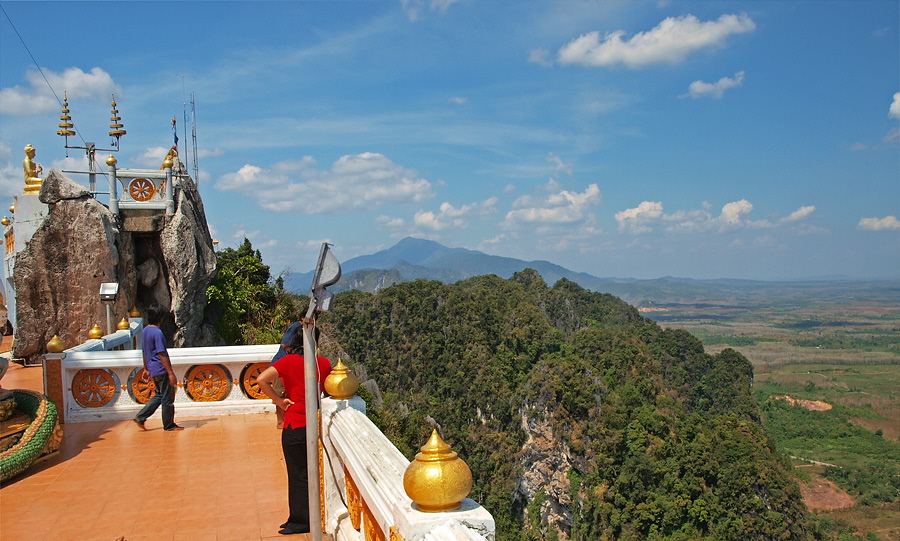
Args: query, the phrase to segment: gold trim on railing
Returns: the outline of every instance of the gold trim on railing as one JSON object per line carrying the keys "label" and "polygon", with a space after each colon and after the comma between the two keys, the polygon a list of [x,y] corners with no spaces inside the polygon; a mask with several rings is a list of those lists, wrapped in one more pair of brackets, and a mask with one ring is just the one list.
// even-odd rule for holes
{"label": "gold trim on railing", "polygon": [[352,526],[356,531],[360,530],[361,524],[360,518],[362,511],[361,499],[359,491],[348,470],[344,466],[344,472],[347,501],[348,512],[350,516]]}

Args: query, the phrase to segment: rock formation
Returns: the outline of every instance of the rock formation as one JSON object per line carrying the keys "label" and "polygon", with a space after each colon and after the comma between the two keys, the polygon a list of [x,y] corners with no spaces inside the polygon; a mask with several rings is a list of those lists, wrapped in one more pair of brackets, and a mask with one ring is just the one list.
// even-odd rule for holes
{"label": "rock formation", "polygon": [[17,313],[13,356],[31,362],[39,360],[48,341],[56,333],[69,348],[85,341],[90,328],[97,323],[105,330],[107,318],[106,306],[99,299],[100,283],[119,282],[119,294],[113,306],[114,325],[136,307],[141,311],[153,301],[169,308],[171,316],[162,326],[173,347],[210,346],[214,341],[211,325],[204,320],[207,287],[214,278],[216,261],[201,199],[193,182],[187,178],[181,179],[174,216],[155,216],[156,230],[136,231],[126,226],[127,220],[112,213],[83,187],[56,170],[50,170],[41,187],[40,200],[49,206],[49,212],[27,245],[16,257],[14,275]]}

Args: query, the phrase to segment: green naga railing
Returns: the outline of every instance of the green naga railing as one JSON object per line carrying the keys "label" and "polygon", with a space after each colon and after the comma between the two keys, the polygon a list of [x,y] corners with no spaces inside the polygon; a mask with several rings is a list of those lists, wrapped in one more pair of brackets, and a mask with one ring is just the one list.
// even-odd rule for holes
{"label": "green naga railing", "polygon": [[16,409],[30,416],[31,422],[16,444],[0,454],[0,482],[5,482],[24,472],[39,458],[46,452],[56,450],[60,443],[62,434],[58,424],[58,413],[55,404],[44,395],[33,391],[17,389],[12,391],[17,405]]}

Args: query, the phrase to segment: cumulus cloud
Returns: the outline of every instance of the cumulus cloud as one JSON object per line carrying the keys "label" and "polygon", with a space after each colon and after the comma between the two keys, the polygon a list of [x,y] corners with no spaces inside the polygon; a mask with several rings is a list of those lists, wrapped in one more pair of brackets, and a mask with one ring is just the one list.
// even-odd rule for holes
{"label": "cumulus cloud", "polygon": [[892,102],[889,109],[889,117],[894,118],[900,118],[900,92],[894,94]]}
{"label": "cumulus cloud", "polygon": [[[28,85],[0,89],[0,113],[18,116],[27,116],[60,110],[60,102],[43,79],[45,75],[53,89],[66,92],[69,100],[102,98],[109,99],[112,94],[121,94],[121,89],[107,72],[96,66],[87,73],[79,68],[71,67],[59,73],[43,68],[43,76],[38,70],[29,70],[25,76]],[[60,100],[64,97],[60,95]]]}
{"label": "cumulus cloud", "polygon": [[526,226],[565,226],[593,221],[594,217],[591,209],[601,203],[601,193],[597,184],[591,184],[581,193],[564,190],[544,196],[521,196],[513,204],[513,210],[508,212],[502,226],[509,229],[516,229]]}
{"label": "cumulus cloud", "polygon": [[896,216],[890,215],[883,218],[862,218],[859,222],[857,227],[861,230],[873,231],[894,230],[900,230],[900,221]]}
{"label": "cumulus cloud", "polygon": [[637,207],[624,210],[615,214],[615,218],[619,225],[618,226],[620,231],[628,231],[635,234],[646,233],[653,231],[649,224],[660,218],[663,214],[663,206],[661,202],[644,201]]}
{"label": "cumulus cloud", "polygon": [[461,229],[467,227],[468,223],[467,218],[474,216],[483,216],[496,212],[497,197],[492,197],[481,202],[464,205],[456,207],[447,202],[442,203],[438,212],[420,210],[415,215],[413,221],[417,228],[433,231],[442,231],[450,229]]}
{"label": "cumulus cloud", "polygon": [[238,191],[255,198],[262,208],[278,212],[297,212],[311,214],[374,209],[390,202],[409,203],[423,201],[433,197],[432,184],[427,180],[419,177],[415,171],[398,165],[382,154],[374,153],[341,156],[328,170],[317,169],[315,160],[310,157],[280,162],[266,169],[250,164],[245,165],[235,172],[221,176],[216,182],[215,188],[225,191]]}
{"label": "cumulus cloud", "polygon": [[[816,210],[814,206],[802,206],[789,215],[774,222],[766,220],[752,220],[748,218],[754,209],[753,204],[743,199],[725,204],[718,215],[714,215],[709,204],[705,202],[702,209],[680,210],[669,214],[665,214],[662,202],[645,201],[636,207],[624,210],[614,214],[620,231],[635,234],[645,234],[661,228],[669,232],[691,233],[740,229],[754,229],[784,227],[801,222],[809,217]],[[806,227],[805,232],[822,231],[819,229]]]}
{"label": "cumulus cloud", "polygon": [[711,96],[720,99],[726,90],[734,87],[741,86],[744,78],[744,71],[736,72],[735,78],[723,77],[713,84],[698,80],[690,84],[689,91],[685,96],[689,96],[695,99],[706,96]]}
{"label": "cumulus cloud", "polygon": [[650,31],[638,33],[626,41],[624,29],[605,34],[602,39],[598,31],[584,34],[560,48],[556,56],[560,64],[570,64],[594,67],[610,67],[620,65],[633,69],[662,64],[678,64],[695,52],[724,47],[728,36],[754,31],[756,25],[747,14],[736,15],[727,14],[714,21],[703,22],[693,15],[667,18]]}

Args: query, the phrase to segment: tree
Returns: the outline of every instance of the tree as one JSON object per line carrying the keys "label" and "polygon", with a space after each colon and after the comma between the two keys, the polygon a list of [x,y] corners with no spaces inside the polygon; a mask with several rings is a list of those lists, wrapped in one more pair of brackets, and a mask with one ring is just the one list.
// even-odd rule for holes
{"label": "tree", "polygon": [[284,291],[280,275],[272,284],[270,268],[263,263],[261,253],[254,249],[246,237],[237,249],[227,248],[217,252],[217,279],[207,290],[207,297],[213,308],[221,313],[215,326],[218,336],[230,345],[277,343],[284,329],[292,322],[298,319],[302,310],[302,298]]}

